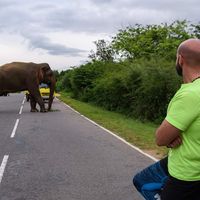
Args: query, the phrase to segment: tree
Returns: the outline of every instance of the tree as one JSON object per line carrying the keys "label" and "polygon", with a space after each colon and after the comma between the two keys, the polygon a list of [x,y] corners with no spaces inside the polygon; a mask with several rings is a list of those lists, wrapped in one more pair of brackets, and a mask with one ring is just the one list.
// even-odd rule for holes
{"label": "tree", "polygon": [[168,59],[175,59],[177,46],[183,41],[193,36],[193,35],[188,32],[189,26],[186,21],[176,21],[168,26],[168,24],[154,25],[148,25],[144,26],[137,24],[133,27],[128,27],[125,29],[121,29],[115,37],[113,37],[112,43],[112,47],[114,51],[115,51],[123,57],[130,59],[136,59],[145,58],[149,59],[153,57],[160,57]]}
{"label": "tree", "polygon": [[197,38],[200,39],[200,24],[196,24],[192,26],[194,27],[194,33]]}
{"label": "tree", "polygon": [[94,42],[94,43],[96,46],[96,52],[92,51],[91,50],[91,54],[88,57],[94,61],[96,60],[103,61],[113,61],[113,58],[114,52],[112,48],[109,43],[102,39],[100,40]]}

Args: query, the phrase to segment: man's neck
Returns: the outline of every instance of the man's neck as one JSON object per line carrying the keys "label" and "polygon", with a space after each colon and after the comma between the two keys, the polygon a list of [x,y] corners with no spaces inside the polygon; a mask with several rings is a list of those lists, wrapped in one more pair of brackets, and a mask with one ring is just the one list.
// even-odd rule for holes
{"label": "man's neck", "polygon": [[186,83],[190,83],[197,79],[198,78],[200,78],[200,73],[193,73],[195,74],[191,74],[185,75],[183,77],[183,82]]}
{"label": "man's neck", "polygon": [[196,79],[200,77],[200,66],[191,67],[187,66],[184,66],[183,69],[183,82],[186,83],[190,83],[194,81]]}

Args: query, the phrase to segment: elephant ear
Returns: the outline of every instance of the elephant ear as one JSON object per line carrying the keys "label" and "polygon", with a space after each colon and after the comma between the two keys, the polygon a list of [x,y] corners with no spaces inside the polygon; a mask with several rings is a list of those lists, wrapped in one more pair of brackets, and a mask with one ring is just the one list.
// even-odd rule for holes
{"label": "elephant ear", "polygon": [[42,72],[48,72],[46,71],[50,70],[50,66],[46,63],[43,63],[39,65],[42,67],[40,68],[44,71]]}
{"label": "elephant ear", "polygon": [[53,73],[50,67],[47,63],[42,63],[41,65],[42,67],[41,68],[43,72],[44,75],[42,76],[46,75],[44,76],[51,76]]}

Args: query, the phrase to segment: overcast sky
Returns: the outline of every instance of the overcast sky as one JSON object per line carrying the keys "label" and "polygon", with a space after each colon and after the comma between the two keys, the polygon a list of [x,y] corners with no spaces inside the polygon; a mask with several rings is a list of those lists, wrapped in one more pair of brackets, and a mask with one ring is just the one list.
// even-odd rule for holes
{"label": "overcast sky", "polygon": [[171,22],[178,19],[181,20],[185,19],[195,23],[199,22],[199,0],[121,0],[0,0],[0,65],[13,61],[40,62],[48,62],[53,69],[64,70],[72,66],[81,64],[88,60],[87,57],[91,49],[95,49],[93,42],[99,39],[104,39],[108,40],[116,33],[118,29],[137,23],[144,24],[158,24],[164,22]]}

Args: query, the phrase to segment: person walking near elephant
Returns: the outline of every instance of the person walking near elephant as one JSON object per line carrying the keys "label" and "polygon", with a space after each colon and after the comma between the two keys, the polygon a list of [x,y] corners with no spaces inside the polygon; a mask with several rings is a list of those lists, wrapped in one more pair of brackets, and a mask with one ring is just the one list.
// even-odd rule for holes
{"label": "person walking near elephant", "polygon": [[[161,192],[161,200],[199,200],[200,190],[200,133],[199,135],[200,129],[200,39],[188,39],[179,45],[177,52],[176,68],[178,75],[182,76],[183,83],[170,102],[168,108],[166,117],[156,132],[156,143],[160,146],[169,146],[170,148],[167,165],[169,174]],[[176,147],[170,146],[174,143]]]}

